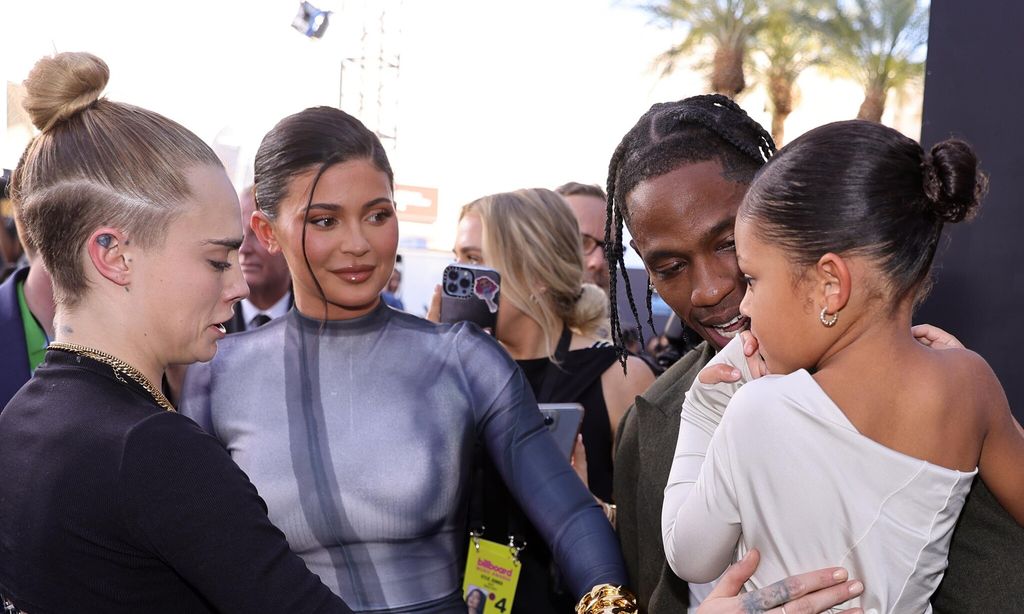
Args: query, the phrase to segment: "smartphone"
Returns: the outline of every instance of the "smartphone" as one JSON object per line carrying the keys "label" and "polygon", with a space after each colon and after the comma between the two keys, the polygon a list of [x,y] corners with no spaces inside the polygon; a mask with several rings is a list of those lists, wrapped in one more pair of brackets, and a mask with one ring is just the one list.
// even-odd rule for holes
{"label": "smartphone", "polygon": [[543,403],[538,406],[544,418],[544,422],[555,441],[558,448],[567,459],[571,459],[577,436],[579,433],[583,417],[584,409],[580,403]]}
{"label": "smartphone", "polygon": [[500,275],[493,269],[475,265],[453,264],[446,267],[443,274],[440,313],[441,322],[452,323],[463,321],[473,322],[491,335],[495,335],[500,295]]}

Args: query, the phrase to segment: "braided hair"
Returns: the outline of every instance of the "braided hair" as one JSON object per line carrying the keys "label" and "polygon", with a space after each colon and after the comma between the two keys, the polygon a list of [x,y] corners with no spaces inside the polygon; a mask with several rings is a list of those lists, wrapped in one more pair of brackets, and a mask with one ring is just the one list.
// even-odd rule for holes
{"label": "braided hair", "polygon": [[[714,160],[722,165],[725,179],[749,184],[758,170],[777,151],[771,135],[731,99],[716,93],[691,97],[677,102],[655,104],[622,139],[611,157],[607,183],[607,210],[605,234],[605,248],[610,280],[610,318],[612,339],[624,368],[626,358],[618,312],[616,284],[618,272],[622,269],[628,303],[635,319],[640,321],[625,267],[622,231],[628,216],[625,198],[642,181],[664,175],[684,165]],[[648,284],[645,303],[648,309],[648,323],[654,333],[651,311],[653,288]]]}

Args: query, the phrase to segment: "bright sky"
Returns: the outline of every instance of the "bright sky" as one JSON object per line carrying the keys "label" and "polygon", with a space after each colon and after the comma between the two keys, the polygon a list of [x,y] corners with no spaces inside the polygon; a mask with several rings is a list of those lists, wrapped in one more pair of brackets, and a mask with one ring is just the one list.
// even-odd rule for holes
{"label": "bright sky", "polygon": [[[289,26],[299,4],[292,0],[176,0],[172,2],[49,0],[45,2],[7,2],[3,10],[0,43],[0,79],[21,82],[36,59],[55,50],[86,50],[101,56],[112,68],[108,97],[153,109],[184,124],[210,143],[220,142],[240,146],[241,166],[235,178],[241,181],[262,135],[280,118],[314,104],[338,105],[341,59],[361,56],[365,47],[377,56],[375,42],[380,7],[388,6],[385,53],[401,55],[399,77],[384,83],[386,131],[397,126],[397,146],[391,155],[397,183],[438,187],[441,213],[435,225],[403,224],[403,236],[423,235],[435,249],[451,248],[458,209],[465,203],[484,194],[524,187],[553,187],[570,180],[604,184],[609,157],[621,137],[651,104],[705,92],[703,78],[686,69],[661,80],[651,68],[651,60],[681,35],[649,24],[647,15],[612,0],[455,0],[421,1],[323,0],[318,6],[336,11],[322,41],[307,39]],[[786,124],[792,136],[824,121],[854,117],[861,98],[853,84],[835,84],[820,103],[821,88],[805,88],[804,107]],[[353,62],[344,81],[344,108],[372,125],[376,120],[377,81],[355,75]],[[753,93],[739,101],[763,125],[771,123],[761,94]],[[9,138],[0,143],[0,163],[10,169],[24,145]],[[362,115],[357,111],[360,92],[366,101]],[[367,44],[360,43],[367,25]]]}

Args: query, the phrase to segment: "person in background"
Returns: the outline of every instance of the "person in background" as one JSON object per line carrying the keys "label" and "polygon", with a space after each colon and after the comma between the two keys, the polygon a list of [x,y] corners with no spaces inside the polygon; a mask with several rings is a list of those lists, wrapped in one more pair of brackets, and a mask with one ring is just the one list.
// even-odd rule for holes
{"label": "person in background", "polygon": [[[495,269],[501,276],[501,294],[495,335],[523,371],[539,403],[579,403],[585,408],[581,430],[587,463],[577,468],[588,473],[587,485],[612,519],[614,515],[612,484],[612,442],[625,407],[655,379],[653,373],[640,358],[627,358],[628,372],[624,373],[610,344],[595,333],[607,328],[607,296],[585,278],[585,264],[577,222],[563,198],[547,189],[529,189],[486,196],[464,206],[460,219],[453,251],[459,263],[483,265]],[[528,547],[513,610],[533,614],[564,611],[572,605],[552,579],[550,554],[540,545]],[[496,488],[487,491],[486,508],[500,513],[486,514],[483,520],[491,539],[506,541],[517,523],[527,544],[539,543],[531,526],[514,506],[508,494]],[[429,319],[438,319],[441,287],[437,287]],[[492,483],[493,468],[487,468],[484,483]]]}
{"label": "person in background", "polygon": [[639,327],[630,327],[623,331],[623,346],[628,353],[635,356],[645,353],[645,351],[641,344]]}
{"label": "person in background", "polygon": [[25,258],[21,248],[15,223],[13,217],[0,216],[0,282],[4,281],[20,267]]}
{"label": "person in background", "polygon": [[256,205],[253,186],[248,186],[239,195],[244,236],[243,243],[239,251],[239,263],[242,273],[249,288],[249,296],[236,305],[233,317],[225,325],[229,333],[255,329],[284,314],[290,309],[294,301],[291,290],[291,279],[287,264],[282,254],[270,254],[256,237],[251,226],[251,218],[256,209]]}
{"label": "person in background", "polygon": [[24,260],[24,255],[21,243],[19,239],[16,224],[13,218],[11,205],[8,195],[8,188],[11,172],[3,168],[3,173],[0,177],[0,282],[2,282],[17,269],[27,264]]}
{"label": "person in background", "polygon": [[677,314],[672,313],[666,323],[664,331],[659,337],[653,338],[648,342],[648,350],[661,372],[665,371],[682,357],[695,348],[701,340],[694,342],[691,338],[691,334],[682,323]]}
{"label": "person in background", "polygon": [[584,275],[587,282],[596,285],[604,291],[606,295],[610,294],[608,264],[605,256],[604,243],[605,229],[607,222],[606,210],[607,206],[607,198],[603,190],[598,185],[590,185],[574,182],[569,182],[554,189],[569,205],[578,223],[585,264]]}
{"label": "person in background", "polygon": [[25,241],[24,250],[30,264],[17,270],[0,285],[0,349],[0,407],[0,411],[20,388],[30,379],[36,368],[43,361],[49,341],[54,338],[54,325],[55,307],[50,276],[43,265],[37,250]]}
{"label": "person in background", "polygon": [[403,257],[399,254],[396,258],[396,265],[389,279],[385,289],[380,296],[384,302],[393,308],[404,311],[405,307],[403,302],[399,296],[402,278],[402,272],[401,267]]}

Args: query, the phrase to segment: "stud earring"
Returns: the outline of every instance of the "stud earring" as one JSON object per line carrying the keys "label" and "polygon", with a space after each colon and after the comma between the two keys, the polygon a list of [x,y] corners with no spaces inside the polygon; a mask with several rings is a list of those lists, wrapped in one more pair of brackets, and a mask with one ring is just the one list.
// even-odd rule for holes
{"label": "stud earring", "polygon": [[838,320],[838,312],[828,317],[827,311],[827,307],[823,307],[819,315],[819,318],[821,322],[825,327],[830,328],[836,324]]}
{"label": "stud earring", "polygon": [[101,247],[105,248],[109,248],[113,241],[113,236],[109,234],[102,234],[97,237],[96,241]]}

